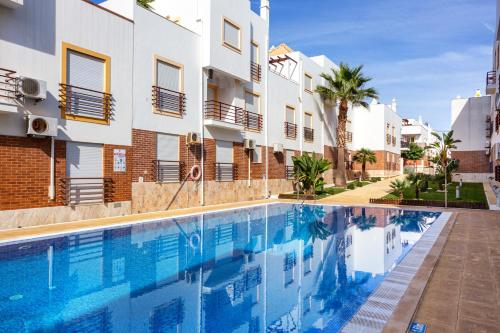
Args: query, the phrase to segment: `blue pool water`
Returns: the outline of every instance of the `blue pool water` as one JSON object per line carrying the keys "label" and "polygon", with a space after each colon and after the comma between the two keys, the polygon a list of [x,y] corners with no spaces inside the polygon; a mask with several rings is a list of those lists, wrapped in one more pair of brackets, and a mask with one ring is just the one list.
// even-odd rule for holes
{"label": "blue pool water", "polygon": [[368,297],[440,214],[376,208],[355,208],[282,204],[274,204],[165,220],[6,245],[0,247],[0,332],[87,332],[126,333],[159,332],[163,333],[228,332],[254,333],[259,332],[337,332],[356,312]]}

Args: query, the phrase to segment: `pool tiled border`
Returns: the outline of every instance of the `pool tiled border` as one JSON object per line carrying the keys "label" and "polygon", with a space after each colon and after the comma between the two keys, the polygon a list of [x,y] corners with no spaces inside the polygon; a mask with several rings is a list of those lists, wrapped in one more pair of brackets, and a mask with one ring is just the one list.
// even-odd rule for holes
{"label": "pool tiled border", "polygon": [[[402,332],[406,332],[428,280],[434,266],[435,262],[425,262],[431,251],[439,250],[439,254],[446,239],[447,234],[442,236],[442,232],[452,217],[452,213],[443,212],[439,217],[414,246],[404,258],[384,280],[376,290],[367,300],[349,322],[343,327],[342,332],[347,333]],[[438,255],[434,252],[435,257],[429,259],[437,259]],[[435,248],[435,245],[440,245],[440,249]],[[440,241],[441,244],[437,244],[438,237]]]}

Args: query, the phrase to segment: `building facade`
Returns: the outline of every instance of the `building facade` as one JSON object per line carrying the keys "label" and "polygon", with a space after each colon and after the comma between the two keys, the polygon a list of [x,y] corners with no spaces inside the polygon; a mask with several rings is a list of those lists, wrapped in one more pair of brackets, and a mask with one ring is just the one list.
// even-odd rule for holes
{"label": "building facade", "polygon": [[[409,150],[411,144],[415,144],[422,148],[429,146],[438,139],[432,134],[434,131],[430,125],[422,120],[422,116],[417,119],[402,119],[401,140],[401,151]],[[403,160],[404,168],[411,172],[432,173],[434,172],[433,165],[430,161],[435,154],[431,149],[427,149],[423,158],[417,161]]]}
{"label": "building facade", "polygon": [[[291,158],[306,152],[324,156],[336,167],[336,106],[323,103],[314,91],[316,85],[323,83],[319,75],[337,66],[325,56],[308,57],[285,46],[274,48],[269,54],[269,1],[262,0],[259,14],[252,11],[249,0],[214,0],[154,1],[152,11],[138,6],[135,0],[109,0],[99,5],[86,0],[51,0],[37,1],[5,0],[0,3],[0,161],[0,218],[5,228],[162,210],[262,198],[292,190]],[[383,152],[384,169],[375,175],[388,176],[396,172],[394,165],[399,159],[399,139],[385,145],[385,121],[397,114],[379,106],[384,114],[378,128],[383,134],[372,149]],[[333,169],[325,176],[328,183],[333,181]],[[358,131],[356,119],[352,119],[353,132]],[[390,123],[401,124],[396,118]]]}

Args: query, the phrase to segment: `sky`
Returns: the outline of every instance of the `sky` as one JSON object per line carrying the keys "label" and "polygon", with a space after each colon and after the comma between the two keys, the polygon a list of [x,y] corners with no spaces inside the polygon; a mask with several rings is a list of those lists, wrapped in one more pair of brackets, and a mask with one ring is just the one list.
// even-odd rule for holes
{"label": "sky", "polygon": [[[417,118],[420,114],[434,129],[443,130],[450,128],[450,101],[458,95],[465,97],[473,96],[477,88],[484,93],[486,72],[491,69],[495,21],[495,0],[271,0],[271,45],[285,44],[309,56],[324,54],[336,63],[343,62],[353,65],[364,65],[364,73],[374,79],[370,83],[379,93],[381,102],[389,104],[394,96],[398,101],[398,111],[404,118]],[[259,6],[260,0],[251,0],[255,8]]]}

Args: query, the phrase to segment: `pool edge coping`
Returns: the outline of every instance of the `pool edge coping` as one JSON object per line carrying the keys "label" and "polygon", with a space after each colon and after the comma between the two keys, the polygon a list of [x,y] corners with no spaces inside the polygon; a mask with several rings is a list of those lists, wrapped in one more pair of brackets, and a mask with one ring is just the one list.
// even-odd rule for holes
{"label": "pool edge coping", "polygon": [[[406,255],[384,279],[374,292],[368,298],[349,321],[343,327],[341,332],[352,333],[373,333],[377,332],[390,333],[396,333],[407,332],[413,318],[446,242],[457,217],[457,212],[441,211],[441,214],[434,223],[415,244]],[[421,262],[417,265],[411,263],[419,260],[420,255]],[[424,255],[418,252],[426,251]]]}

